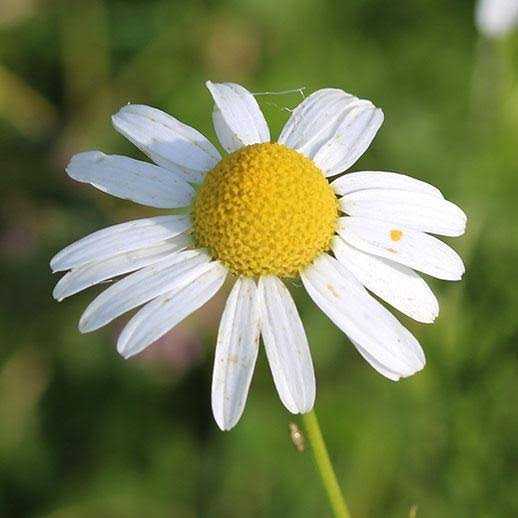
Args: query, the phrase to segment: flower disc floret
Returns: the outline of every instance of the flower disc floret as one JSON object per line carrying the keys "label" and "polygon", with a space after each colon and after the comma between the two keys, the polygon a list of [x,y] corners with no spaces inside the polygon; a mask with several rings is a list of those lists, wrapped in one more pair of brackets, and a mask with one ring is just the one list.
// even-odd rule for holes
{"label": "flower disc floret", "polygon": [[338,216],[337,200],[331,187],[318,167],[308,158],[295,151],[277,143],[263,143],[244,147],[222,159],[215,168],[208,173],[196,196],[193,207],[193,222],[196,245],[209,249],[213,256],[223,262],[234,273],[246,276],[275,275],[283,277],[293,277],[321,253],[329,249]]}

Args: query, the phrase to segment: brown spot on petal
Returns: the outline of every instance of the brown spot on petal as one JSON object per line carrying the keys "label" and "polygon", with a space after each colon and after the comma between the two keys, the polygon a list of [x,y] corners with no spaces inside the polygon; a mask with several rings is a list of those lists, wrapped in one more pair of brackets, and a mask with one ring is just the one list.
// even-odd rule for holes
{"label": "brown spot on petal", "polygon": [[330,284],[326,284],[326,288],[330,291],[335,298],[340,298],[340,294],[335,290],[334,286]]}

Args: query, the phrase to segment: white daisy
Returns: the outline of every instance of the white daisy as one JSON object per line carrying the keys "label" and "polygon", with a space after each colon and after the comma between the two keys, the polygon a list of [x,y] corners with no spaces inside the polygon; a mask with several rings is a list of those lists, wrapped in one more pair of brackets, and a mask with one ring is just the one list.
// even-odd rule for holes
{"label": "white daisy", "polygon": [[479,0],[476,7],[475,14],[475,21],[478,28],[487,38],[499,38],[504,36],[518,26],[518,0]]}
{"label": "white daisy", "polygon": [[[221,145],[229,154],[223,157],[203,135],[160,110],[142,105],[126,105],[112,118],[114,127],[157,164],[91,151],[74,156],[66,170],[71,177],[114,195],[153,207],[169,209],[187,207],[186,213],[137,220],[100,230],[68,246],[50,261],[54,272],[69,270],[56,286],[53,297],[60,300],[103,281],[128,273],[97,296],[80,318],[79,331],[89,332],[104,326],[127,311],[144,305],[129,321],[118,338],[117,349],[126,358],[136,355],[209,300],[221,287],[230,271],[236,279],[222,316],[216,347],[212,387],[212,408],[216,422],[224,431],[234,427],[243,412],[262,336],[274,382],[282,402],[292,414],[311,411],[315,398],[315,376],[306,334],[294,303],[281,278],[299,276],[314,302],[345,332],[362,356],[379,372],[393,381],[421,371],[426,361],[418,341],[368,290],[418,322],[432,322],[438,314],[438,300],[416,270],[441,279],[459,280],[465,270],[461,258],[448,246],[429,234],[459,236],[465,231],[466,215],[455,205],[445,200],[438,188],[395,172],[366,171],[346,174],[329,183],[327,179],[351,167],[366,150],[383,122],[383,112],[372,104],[337,89],[322,89],[310,95],[294,110],[276,143],[271,143],[268,126],[253,95],[238,84],[206,82],[215,102],[213,123]],[[201,183],[196,191],[190,184]]]}

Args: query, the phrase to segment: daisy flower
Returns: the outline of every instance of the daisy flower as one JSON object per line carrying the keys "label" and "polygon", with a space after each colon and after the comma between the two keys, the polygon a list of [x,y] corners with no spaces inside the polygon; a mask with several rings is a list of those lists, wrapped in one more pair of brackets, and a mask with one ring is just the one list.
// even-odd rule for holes
{"label": "daisy flower", "polygon": [[475,21],[478,28],[487,38],[499,38],[504,36],[510,32],[518,26],[518,0],[479,0],[476,7],[475,16]]}
{"label": "daisy flower", "polygon": [[136,220],[102,229],[68,246],[53,258],[50,265],[55,272],[68,270],[55,287],[53,295],[58,301],[103,281],[128,273],[101,293],[85,310],[78,325],[83,334],[100,328],[126,312],[144,305],[128,322],[118,338],[117,349],[125,359],[138,354],[213,297],[229,275],[236,279],[223,311],[217,339],[212,384],[212,408],[216,422],[223,431],[234,427],[243,412],[262,336],[273,379],[282,403],[292,413],[310,412],[315,401],[315,376],[306,334],[292,297],[281,279],[299,277],[314,302],[347,335],[360,354],[380,373],[394,381],[422,370],[426,360],[418,341],[370,292],[418,322],[432,322],[438,314],[438,300],[416,270],[444,280],[460,280],[465,268],[457,253],[432,235],[459,236],[465,231],[466,215],[455,205],[445,200],[438,188],[396,172],[361,171],[329,179],[350,168],[367,149],[383,122],[383,112],[371,103],[337,89],[322,89],[309,96],[293,111],[277,142],[272,142],[268,126],[254,96],[239,84],[206,82],[215,104],[213,114],[214,129],[227,154],[223,156],[201,133],[156,108],[140,105],[125,105],[112,119],[115,129],[137,146],[154,164],[92,150],[73,157],[66,170],[71,177],[120,198],[162,209],[186,208],[183,213]]}

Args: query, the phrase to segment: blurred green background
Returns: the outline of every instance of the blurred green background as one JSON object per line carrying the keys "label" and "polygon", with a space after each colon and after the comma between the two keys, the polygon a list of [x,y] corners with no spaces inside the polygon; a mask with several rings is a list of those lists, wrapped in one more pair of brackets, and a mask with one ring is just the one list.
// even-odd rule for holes
{"label": "blurred green background", "polygon": [[[462,283],[431,282],[441,301],[441,315],[434,326],[419,325],[401,317],[421,341],[429,362],[421,374],[396,384],[382,378],[362,360],[348,341],[312,304],[297,282],[291,285],[310,340],[318,381],[317,411],[354,517],[491,517],[518,516],[518,278],[518,235],[516,219],[518,192],[518,59],[516,35],[503,42],[483,42],[473,26],[473,1],[360,0],[344,2],[313,0],[175,0],[0,0],[0,107],[1,241],[0,380],[0,517],[291,517],[331,515],[308,449],[299,454],[289,440],[288,422],[301,423],[280,405],[262,352],[244,416],[233,432],[219,432],[210,412],[210,382],[214,344],[224,293],[139,357],[126,363],[115,351],[114,340],[122,322],[90,335],[80,335],[75,327],[82,310],[98,290],[90,290],[59,304],[50,298],[55,279],[48,268],[49,258],[66,244],[106,225],[158,213],[108,196],[66,177],[63,167],[72,154],[93,148],[142,157],[110,127],[109,116],[128,101],[150,104],[170,112],[215,140],[211,122],[212,103],[203,83],[206,79],[240,82],[255,92],[335,86],[372,100],[385,111],[386,121],[369,153],[353,168],[402,171],[437,185],[448,198],[464,207],[470,218],[467,236],[451,242],[464,257],[468,271]],[[276,135],[300,98],[299,94],[257,97]]]}

